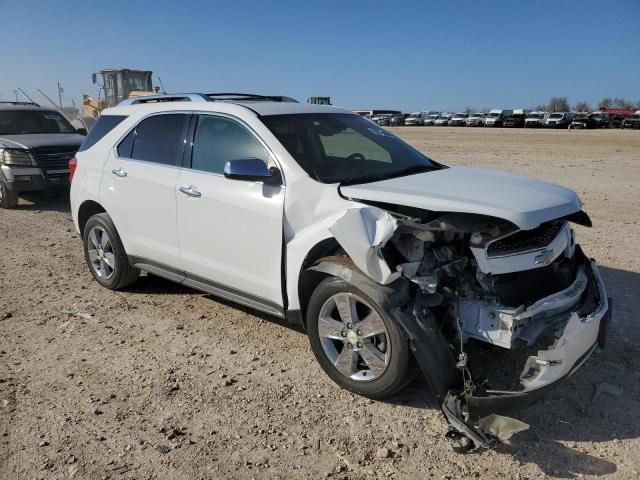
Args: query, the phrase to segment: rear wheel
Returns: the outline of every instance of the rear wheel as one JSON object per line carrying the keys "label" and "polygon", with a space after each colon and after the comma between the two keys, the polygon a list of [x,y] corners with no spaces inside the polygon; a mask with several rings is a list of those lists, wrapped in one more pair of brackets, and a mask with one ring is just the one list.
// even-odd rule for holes
{"label": "rear wheel", "polygon": [[140,271],[130,265],[126,252],[113,222],[107,213],[101,213],[91,216],[84,227],[83,242],[86,262],[96,281],[105,287],[114,290],[123,288],[135,282],[140,275]]}
{"label": "rear wheel", "polygon": [[360,395],[377,399],[386,398],[398,392],[412,379],[411,356],[408,344],[393,321],[389,317],[373,300],[349,283],[335,277],[329,277],[319,284],[312,295],[307,312],[307,329],[312,349],[320,365],[332,380],[342,387]]}
{"label": "rear wheel", "polygon": [[19,198],[17,192],[12,191],[8,189],[5,181],[0,177],[0,208],[7,209],[12,209],[16,207],[18,203]]}

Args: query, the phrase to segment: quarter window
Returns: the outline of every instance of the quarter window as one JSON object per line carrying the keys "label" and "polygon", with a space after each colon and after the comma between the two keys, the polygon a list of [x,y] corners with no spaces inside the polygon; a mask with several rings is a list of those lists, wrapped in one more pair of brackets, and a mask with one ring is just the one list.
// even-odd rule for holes
{"label": "quarter window", "polygon": [[120,157],[151,162],[166,165],[177,166],[179,156],[182,151],[185,136],[186,114],[167,114],[152,116],[141,121],[121,142],[116,149]]}
{"label": "quarter window", "polygon": [[209,115],[201,115],[198,119],[195,135],[192,154],[192,169],[222,174],[227,161],[240,159],[257,158],[268,164],[269,155],[266,150],[251,132],[237,122],[226,118]]}
{"label": "quarter window", "polygon": [[80,151],[84,151],[90,148],[99,141],[107,134],[127,117],[120,115],[101,115],[90,130],[79,150]]}

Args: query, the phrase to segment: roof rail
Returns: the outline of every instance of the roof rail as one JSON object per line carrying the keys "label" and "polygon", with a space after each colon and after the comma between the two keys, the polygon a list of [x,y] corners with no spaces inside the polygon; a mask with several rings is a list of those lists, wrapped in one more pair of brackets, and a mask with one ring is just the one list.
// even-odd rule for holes
{"label": "roof rail", "polygon": [[210,100],[205,95],[197,93],[181,93],[177,94],[172,94],[154,95],[134,97],[122,101],[116,106],[125,106],[139,104],[182,101],[201,102],[206,102]]}
{"label": "roof rail", "polygon": [[285,102],[291,102],[298,103],[297,100],[290,97],[254,94],[248,93],[209,93],[205,95],[213,100],[228,101],[262,101]]}
{"label": "roof rail", "polygon": [[283,96],[268,96],[255,94],[239,93],[177,93],[173,94],[167,94],[133,97],[122,101],[116,106],[125,106],[150,103],[183,101],[198,102],[221,101],[231,102],[254,101],[289,102],[298,103],[294,98]]}
{"label": "roof rail", "polygon": [[20,101],[4,101],[0,100],[0,104],[16,105],[25,106],[29,105],[32,106],[39,107],[41,106],[37,103],[29,101],[30,102]]}

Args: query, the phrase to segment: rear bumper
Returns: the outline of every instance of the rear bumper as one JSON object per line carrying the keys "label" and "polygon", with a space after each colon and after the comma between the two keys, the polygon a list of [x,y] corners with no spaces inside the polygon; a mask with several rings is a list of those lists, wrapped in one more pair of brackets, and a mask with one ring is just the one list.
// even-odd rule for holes
{"label": "rear bumper", "polygon": [[3,164],[0,169],[5,181],[8,190],[18,192],[34,192],[50,190],[58,188],[68,188],[70,184],[68,169],[50,170],[43,170],[37,167],[11,167]]}

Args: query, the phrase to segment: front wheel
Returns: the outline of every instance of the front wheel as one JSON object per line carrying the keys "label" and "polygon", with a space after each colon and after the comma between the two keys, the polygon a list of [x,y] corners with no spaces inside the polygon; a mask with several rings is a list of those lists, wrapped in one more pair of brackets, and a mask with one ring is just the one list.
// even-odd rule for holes
{"label": "front wheel", "polygon": [[386,398],[398,392],[412,379],[411,356],[408,343],[402,336],[398,328],[385,312],[369,297],[349,283],[337,277],[328,277],[317,286],[311,297],[307,311],[307,329],[312,349],[321,367],[335,383],[357,394],[374,399]]}
{"label": "front wheel", "polygon": [[15,208],[18,204],[19,197],[16,191],[9,190],[4,180],[0,179],[0,208],[7,209],[11,209]]}

